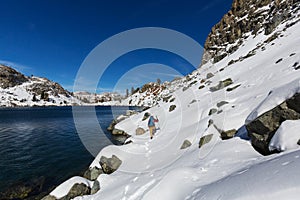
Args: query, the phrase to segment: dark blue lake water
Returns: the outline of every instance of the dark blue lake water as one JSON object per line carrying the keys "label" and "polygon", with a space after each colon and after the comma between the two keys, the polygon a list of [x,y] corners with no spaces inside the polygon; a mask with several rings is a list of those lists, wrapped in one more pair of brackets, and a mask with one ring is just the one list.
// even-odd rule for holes
{"label": "dark blue lake water", "polygon": [[[45,189],[61,183],[74,175],[78,175],[88,168],[89,164],[93,161],[94,157],[88,152],[82,143],[77,133],[74,123],[72,112],[72,107],[48,107],[43,108],[24,108],[0,109],[0,191],[4,190],[10,185],[19,182],[30,181],[40,177],[45,177]],[[83,122],[87,124],[84,134],[88,135],[99,134],[102,139],[96,148],[100,149],[113,143],[107,139],[107,135],[115,143],[117,143],[106,130],[113,118],[112,112],[110,107],[95,107],[96,114],[98,121],[105,133],[95,133],[94,129],[89,127],[89,118],[82,117]],[[114,107],[113,114],[124,114],[129,107]],[[83,112],[88,112],[89,109],[83,109]],[[82,116],[89,116],[86,113]],[[138,108],[129,108],[133,110]]]}

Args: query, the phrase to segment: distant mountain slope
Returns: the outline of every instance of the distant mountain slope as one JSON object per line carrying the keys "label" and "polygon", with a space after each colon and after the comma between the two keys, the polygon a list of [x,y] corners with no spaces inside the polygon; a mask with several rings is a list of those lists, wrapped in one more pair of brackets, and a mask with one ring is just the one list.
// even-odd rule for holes
{"label": "distant mountain slope", "polygon": [[24,75],[12,68],[4,65],[0,65],[0,93],[1,97],[0,106],[3,107],[28,106],[59,106],[82,105],[81,101],[72,96],[72,94],[66,90],[59,84],[51,81],[45,78],[35,77],[28,77]]}
{"label": "distant mountain slope", "polygon": [[87,104],[100,105],[115,105],[120,104],[120,103],[124,97],[118,93],[114,92],[107,92],[100,94],[87,92],[85,91],[81,91],[77,92],[74,92],[74,96],[83,102]]}

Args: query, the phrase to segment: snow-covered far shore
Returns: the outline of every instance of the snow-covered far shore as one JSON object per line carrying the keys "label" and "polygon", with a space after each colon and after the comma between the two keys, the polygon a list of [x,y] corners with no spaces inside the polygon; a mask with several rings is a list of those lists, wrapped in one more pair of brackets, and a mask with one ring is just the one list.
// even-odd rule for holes
{"label": "snow-covered far shore", "polygon": [[[231,200],[235,199],[244,200],[264,199],[268,200],[279,199],[289,199],[293,200],[299,198],[300,180],[299,168],[300,164],[300,149],[295,137],[291,142],[289,135],[291,130],[299,127],[299,121],[287,121],[281,124],[270,147],[287,151],[267,156],[263,156],[253,149],[250,140],[244,139],[247,132],[245,125],[268,110],[273,108],[300,91],[299,81],[300,71],[297,67],[300,61],[300,23],[296,23],[286,29],[287,24],[292,22],[286,22],[276,27],[275,32],[282,35],[267,43],[269,37],[262,33],[255,35],[249,34],[240,48],[216,64],[207,63],[187,77],[170,84],[168,92],[159,100],[157,105],[144,112],[132,116],[117,124],[116,128],[122,130],[131,135],[129,144],[121,146],[108,146],[102,150],[91,164],[90,169],[103,169],[103,157],[109,158],[115,156],[123,162],[116,171],[111,174],[102,173],[94,182],[88,183],[93,185],[96,181],[100,183],[100,190],[94,194],[74,198],[78,200],[104,199],[117,200],[161,199],[166,200],[209,200],[214,199]],[[151,141],[146,120],[142,120],[146,112],[158,117],[159,121],[157,125],[158,130]],[[50,195],[58,198],[68,194],[70,181],[57,187]],[[219,134],[233,132],[238,136],[228,140],[222,140]],[[228,65],[231,60],[238,60],[254,50],[254,55]],[[147,133],[140,135],[135,135],[136,128],[143,128]],[[186,148],[181,148],[185,141],[189,141],[191,145]],[[73,184],[77,183],[75,178]]]}

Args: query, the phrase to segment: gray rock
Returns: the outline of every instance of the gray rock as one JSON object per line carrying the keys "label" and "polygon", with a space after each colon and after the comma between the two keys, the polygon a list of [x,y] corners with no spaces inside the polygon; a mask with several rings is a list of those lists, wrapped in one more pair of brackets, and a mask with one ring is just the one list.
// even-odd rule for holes
{"label": "gray rock", "polygon": [[110,124],[107,129],[109,131],[113,131],[114,128],[117,123],[116,119],[115,121],[114,119]]}
{"label": "gray rock", "polygon": [[171,96],[163,97],[163,102],[166,102],[167,103],[172,96],[173,95],[169,95]]}
{"label": "gray rock", "polygon": [[231,129],[233,130],[223,131],[221,132],[221,136],[222,140],[225,140],[233,138],[237,132],[237,130],[235,129]]}
{"label": "gray rock", "polygon": [[218,85],[211,87],[210,86],[210,91],[213,92],[217,91],[226,87],[232,84],[233,82],[231,78],[228,78],[228,79],[221,81],[220,81]]}
{"label": "gray rock", "polygon": [[194,99],[188,104],[192,104],[197,102],[198,101]]}
{"label": "gray rock", "polygon": [[172,112],[174,109],[175,111],[176,105],[171,105],[169,108],[169,112]]}
{"label": "gray rock", "polygon": [[211,109],[210,110],[208,116],[209,114],[209,116],[214,114],[218,112],[218,110],[214,108],[213,108]]}
{"label": "gray rock", "polygon": [[175,101],[175,98],[173,98],[169,101],[170,103]]}
{"label": "gray rock", "polygon": [[100,190],[100,185],[99,181],[95,180],[97,181],[94,181],[91,191],[91,193],[92,195],[96,193]]}
{"label": "gray rock", "polygon": [[230,87],[225,90],[228,92],[230,92],[236,89],[242,85],[240,84],[239,84],[235,86],[230,88]]}
{"label": "gray rock", "polygon": [[112,131],[113,136],[114,135],[122,135],[126,134],[123,130],[115,129]]}
{"label": "gray rock", "polygon": [[136,129],[136,135],[143,135],[146,131],[142,128],[140,127]]}
{"label": "gray rock", "polygon": [[271,153],[268,147],[271,140],[273,136],[281,124],[283,122],[287,120],[296,120],[300,119],[300,115],[299,110],[300,101],[299,94],[295,94],[293,97],[287,100],[274,108],[270,110],[258,117],[254,120],[246,125],[253,147],[259,152],[264,155],[268,155]]}
{"label": "gray rock", "polygon": [[91,168],[93,169],[89,169],[85,172],[83,177],[92,181],[96,180],[100,174],[103,174],[103,170],[96,167]]}
{"label": "gray rock", "polygon": [[42,200],[57,200],[54,196],[48,195],[44,197],[43,196]]}
{"label": "gray rock", "polygon": [[183,87],[182,91],[184,92],[185,91],[190,88],[188,87],[190,86],[185,86],[187,87]]}
{"label": "gray rock", "polygon": [[298,113],[300,113],[300,93],[299,93],[297,94],[296,94],[291,98],[286,101],[287,107],[297,112]]}
{"label": "gray rock", "polygon": [[210,135],[206,135],[200,138],[199,144],[199,148],[200,148],[204,145],[210,142],[213,136],[213,134],[208,134]]}
{"label": "gray rock", "polygon": [[204,88],[206,86],[203,85],[199,86],[198,90],[199,89],[200,90]]}
{"label": "gray rock", "polygon": [[122,162],[117,156],[113,155],[112,158],[108,158],[104,156],[103,155],[100,159],[100,164],[102,169],[105,174],[110,174],[114,172],[119,168],[122,163]]}
{"label": "gray rock", "polygon": [[191,146],[192,145],[190,141],[189,140],[185,140],[182,145],[180,149],[185,149]]}
{"label": "gray rock", "polygon": [[219,114],[223,112],[223,110],[218,110],[217,114]]}
{"label": "gray rock", "polygon": [[91,192],[91,188],[86,185],[82,183],[81,184],[75,183],[77,184],[74,184],[66,196],[60,199],[61,200],[70,200],[76,197],[80,196],[89,195]]}
{"label": "gray rock", "polygon": [[133,110],[127,110],[125,115],[127,116],[131,116],[132,115],[137,114],[137,112]]}
{"label": "gray rock", "polygon": [[226,101],[222,101],[218,103],[217,102],[217,106],[218,108],[223,106],[224,105],[228,104],[228,102]]}
{"label": "gray rock", "polygon": [[211,73],[209,73],[206,75],[206,79],[209,79],[213,77],[215,75]]}

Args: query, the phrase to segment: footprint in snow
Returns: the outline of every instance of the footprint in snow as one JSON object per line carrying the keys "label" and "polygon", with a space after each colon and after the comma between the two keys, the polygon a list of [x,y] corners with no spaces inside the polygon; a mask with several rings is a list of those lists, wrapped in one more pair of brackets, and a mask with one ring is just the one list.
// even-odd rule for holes
{"label": "footprint in snow", "polygon": [[291,163],[289,162],[285,162],[281,164],[283,165],[281,166],[285,166]]}
{"label": "footprint in snow", "polygon": [[134,183],[135,182],[139,179],[139,177],[135,177],[132,182]]}
{"label": "footprint in snow", "polygon": [[239,172],[237,172],[237,176],[238,175],[242,174],[248,171],[250,169],[246,169],[244,170],[243,170]]}

